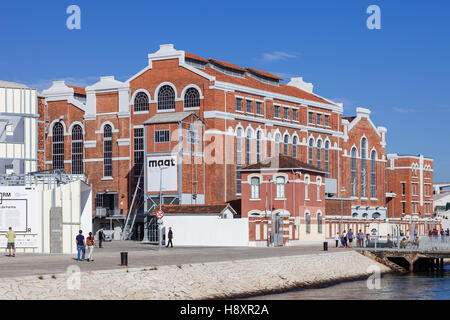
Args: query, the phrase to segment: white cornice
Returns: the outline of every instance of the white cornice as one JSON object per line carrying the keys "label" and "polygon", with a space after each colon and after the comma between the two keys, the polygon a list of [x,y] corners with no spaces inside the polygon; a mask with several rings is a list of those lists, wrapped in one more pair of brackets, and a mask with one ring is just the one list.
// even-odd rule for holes
{"label": "white cornice", "polygon": [[268,97],[274,99],[282,100],[299,104],[305,104],[321,108],[342,114],[343,110],[343,106],[334,106],[327,104],[309,100],[298,98],[291,96],[276,93],[269,91],[262,90],[249,87],[226,82],[219,81],[215,81],[215,85],[210,87],[214,89],[225,90],[242,91],[248,93],[256,95]]}

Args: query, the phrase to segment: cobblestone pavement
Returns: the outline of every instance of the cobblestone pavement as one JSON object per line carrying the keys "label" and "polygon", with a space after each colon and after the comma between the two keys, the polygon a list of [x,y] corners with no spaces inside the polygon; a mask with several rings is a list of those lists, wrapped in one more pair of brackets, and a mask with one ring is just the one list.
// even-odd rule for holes
{"label": "cobblestone pavement", "polygon": [[[5,254],[0,255],[0,278],[11,277],[64,273],[70,265],[78,265],[82,271],[89,271],[119,269],[124,269],[120,265],[120,252],[124,251],[128,252],[128,267],[133,268],[148,266],[178,265],[185,264],[240,260],[299,255],[323,252],[323,247],[317,246],[266,248],[232,247],[186,247],[162,248],[159,252],[155,246],[132,241],[121,241],[117,242],[107,242],[102,249],[94,248],[94,261],[89,262],[85,261],[81,262],[76,261],[76,252],[72,255],[48,255],[26,254],[17,254],[15,258],[5,256]],[[347,249],[340,249],[331,248],[328,252],[345,251]]]}

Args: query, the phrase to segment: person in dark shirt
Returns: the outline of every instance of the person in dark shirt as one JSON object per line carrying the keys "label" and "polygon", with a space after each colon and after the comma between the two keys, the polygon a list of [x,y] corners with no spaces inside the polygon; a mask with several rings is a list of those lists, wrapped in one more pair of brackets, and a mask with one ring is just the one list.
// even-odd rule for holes
{"label": "person in dark shirt", "polygon": [[103,230],[103,228],[101,228],[98,233],[99,244],[99,248],[102,248],[102,243],[105,237]]}
{"label": "person in dark shirt", "polygon": [[[81,261],[85,260],[85,251],[86,245],[84,236],[82,234],[82,230],[80,230],[78,235],[76,237],[76,242],[78,254],[77,257],[77,261]],[[80,255],[82,251],[82,259],[80,259]]]}
{"label": "person in dark shirt", "polygon": [[169,227],[168,236],[168,243],[166,247],[169,247],[169,244],[173,249],[173,245],[172,241],[173,235],[172,229],[173,228]]}

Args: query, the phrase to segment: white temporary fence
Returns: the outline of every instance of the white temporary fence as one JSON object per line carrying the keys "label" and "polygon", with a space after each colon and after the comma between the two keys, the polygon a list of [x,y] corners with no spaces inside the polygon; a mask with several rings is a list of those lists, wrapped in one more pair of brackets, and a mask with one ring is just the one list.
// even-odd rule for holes
{"label": "white temporary fence", "polygon": [[223,219],[217,216],[208,216],[166,215],[164,218],[165,236],[167,240],[168,227],[171,227],[173,232],[173,243],[177,246],[249,246],[249,228],[248,219]]}

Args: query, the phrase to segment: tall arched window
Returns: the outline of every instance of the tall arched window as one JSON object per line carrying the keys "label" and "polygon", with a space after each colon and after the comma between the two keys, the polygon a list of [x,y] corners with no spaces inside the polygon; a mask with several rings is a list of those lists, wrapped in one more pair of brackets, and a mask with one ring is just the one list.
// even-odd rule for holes
{"label": "tall arched window", "polygon": [[59,122],[53,126],[52,135],[52,165],[53,169],[64,169],[64,129],[63,125]]}
{"label": "tall arched window", "polygon": [[280,134],[276,134],[275,139],[275,156],[278,156],[279,154],[279,146],[281,138],[281,135]]}
{"label": "tall arched window", "polygon": [[322,215],[319,211],[317,214],[317,218],[318,232],[320,235],[322,232]]}
{"label": "tall arched window", "polygon": [[322,142],[323,141],[319,140],[317,142],[317,167],[320,168],[321,168],[321,154],[322,146]]}
{"label": "tall arched window", "polygon": [[249,165],[251,164],[251,131],[249,130],[247,134],[246,141],[246,164]]}
{"label": "tall arched window", "polygon": [[251,178],[251,198],[254,199],[259,199],[260,197],[260,178],[256,177],[252,177],[254,178]]}
{"label": "tall arched window", "polygon": [[288,149],[289,137],[290,136],[286,135],[284,137],[284,155],[288,155]]}
{"label": "tall arched window", "polygon": [[158,94],[158,110],[168,110],[175,109],[175,94],[174,90],[171,86],[167,85],[161,87]]}
{"label": "tall arched window", "polygon": [[321,196],[320,198],[321,193],[321,189],[322,181],[321,177],[317,177],[316,184],[317,201],[321,201]]}
{"label": "tall arched window", "polygon": [[309,234],[311,233],[311,218],[309,213],[306,213],[305,218],[306,229],[306,233]]}
{"label": "tall arched window", "polygon": [[354,146],[351,151],[351,194],[353,197],[356,196],[356,162],[357,154],[357,150]]}
{"label": "tall arched window", "polygon": [[187,89],[185,94],[184,97],[184,108],[191,108],[200,107],[200,95],[197,89],[193,88],[188,88],[190,89]]}
{"label": "tall arched window", "polygon": [[293,137],[292,152],[292,156],[295,158],[297,158],[297,148],[298,140],[297,136],[295,136]]}
{"label": "tall arched window", "polygon": [[308,161],[310,165],[313,165],[313,160],[314,144],[314,140],[311,138],[309,141],[309,146],[308,155],[309,161]]}
{"label": "tall arched window", "polygon": [[261,160],[261,131],[257,131],[257,135],[256,148],[256,152],[257,162],[260,162]]}
{"label": "tall arched window", "polygon": [[241,194],[241,172],[237,170],[242,168],[242,130],[243,129],[239,128],[237,129],[236,138],[236,188],[236,192],[237,194]]}
{"label": "tall arched window", "polygon": [[305,186],[305,200],[309,200],[308,190],[310,181],[310,177],[309,176],[305,176],[304,180]]}
{"label": "tall arched window", "polygon": [[84,173],[83,166],[83,133],[82,129],[80,125],[75,125],[72,130],[72,144],[71,148],[72,154],[72,174],[82,174]]}
{"label": "tall arched window", "polygon": [[134,101],[134,110],[135,112],[144,111],[148,111],[149,109],[149,99],[146,93],[142,92],[140,92],[136,94]]}
{"label": "tall arched window", "polygon": [[276,188],[277,198],[280,199],[284,199],[285,197],[285,185],[286,181],[285,177],[277,177],[276,180]]}
{"label": "tall arched window", "polygon": [[103,153],[104,161],[104,177],[112,177],[112,129],[110,125],[105,125],[104,128],[103,145],[104,155]]}
{"label": "tall arched window", "polygon": [[329,177],[329,153],[330,143],[331,142],[327,141],[325,143],[325,165],[326,177]]}
{"label": "tall arched window", "polygon": [[375,150],[374,149],[371,153],[371,196],[372,198],[376,198],[376,161],[377,155]]}
{"label": "tall arched window", "polygon": [[361,197],[367,197],[366,193],[367,185],[366,181],[367,177],[366,161],[367,153],[367,141],[364,137],[361,141]]}

